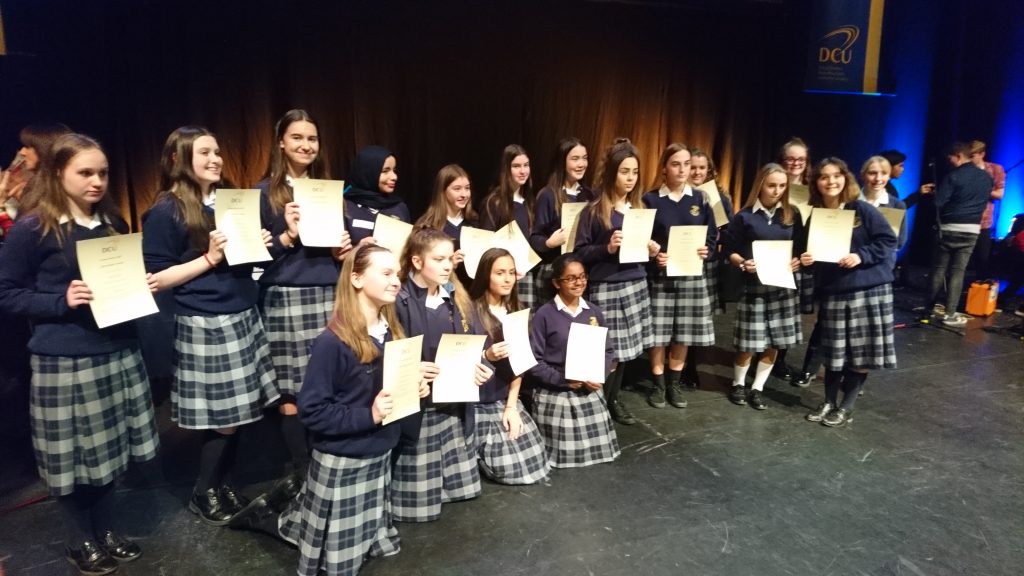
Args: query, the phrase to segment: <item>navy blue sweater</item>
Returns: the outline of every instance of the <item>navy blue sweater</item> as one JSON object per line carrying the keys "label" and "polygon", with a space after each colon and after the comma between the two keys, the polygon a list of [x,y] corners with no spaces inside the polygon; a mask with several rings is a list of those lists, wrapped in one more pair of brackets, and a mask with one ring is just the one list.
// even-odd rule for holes
{"label": "navy blue sweater", "polygon": [[622,228],[623,214],[613,209],[611,213],[611,228],[606,228],[595,211],[596,203],[592,203],[580,213],[579,223],[574,251],[584,263],[591,282],[616,282],[641,279],[646,277],[646,263],[635,263],[619,264],[619,252],[609,253],[607,247],[613,232]]}
{"label": "navy blue sweater", "polygon": [[118,233],[127,233],[128,225],[118,217],[109,226],[101,225],[92,229],[73,223],[66,226],[63,244],[59,244],[54,231],[44,236],[39,222],[33,215],[19,220],[11,229],[0,255],[0,313],[28,317],[33,324],[32,335],[28,344],[29,350],[35,354],[58,356],[85,356],[110,353],[136,344],[135,322],[122,323],[99,330],[88,305],[72,309],[67,305],[66,292],[71,281],[81,279],[76,250],[76,241],[111,236],[111,227]]}
{"label": "navy blue sweater", "polygon": [[836,263],[817,262],[810,267],[815,280],[815,290],[822,294],[836,294],[854,292],[893,282],[897,239],[886,219],[875,207],[864,201],[856,200],[846,204],[844,210],[856,210],[854,226],[851,242],[851,253],[856,253],[862,260],[861,264],[851,269],[840,268]]}
{"label": "navy blue sweater", "polygon": [[[729,256],[735,253],[740,255],[745,259],[753,259],[752,244],[755,240],[793,240],[793,256],[797,257],[805,251],[806,237],[800,212],[796,208],[792,209],[793,223],[787,226],[782,224],[783,214],[782,206],[778,206],[771,220],[761,209],[755,214],[752,207],[743,208],[735,215],[723,233],[724,259],[728,263]],[[745,283],[755,285],[761,284],[756,274],[745,274]]]}
{"label": "navy blue sweater", "polygon": [[[886,208],[898,209],[906,211],[908,208],[907,204],[898,198],[897,196],[889,195],[887,203],[879,204],[879,208],[885,207]],[[900,227],[898,238],[897,250],[902,249],[907,240],[907,232],[906,225],[907,221],[905,214]]]}
{"label": "navy blue sweater", "polygon": [[[481,211],[480,226],[483,230],[496,231],[509,223],[508,219],[501,221],[494,208],[495,203],[492,199],[492,196],[488,196],[485,201]],[[524,236],[529,238],[531,229],[529,221],[530,219],[528,210],[525,203],[512,202],[513,212],[513,217],[519,226]]]}
{"label": "navy blue sweater", "polygon": [[297,238],[293,246],[287,249],[280,243],[280,237],[287,229],[283,209],[274,214],[269,195],[270,178],[258,182],[255,187],[261,190],[261,219],[263,228],[272,232],[272,245],[269,250],[273,260],[263,265],[264,271],[259,280],[260,285],[288,286],[292,287],[309,286],[332,286],[336,284],[340,270],[339,262],[333,257],[332,249],[325,247],[307,247],[302,245],[301,237]]}
{"label": "navy blue sweater", "polygon": [[968,162],[954,169],[944,177],[935,192],[935,203],[940,224],[980,224],[993,187],[993,180],[986,171]]}
{"label": "navy blue sweater", "polygon": [[[546,240],[557,230],[561,227],[561,215],[556,210],[556,204],[555,192],[549,187],[545,187],[540,191],[535,208],[535,216],[532,230],[529,235],[529,240],[533,249],[542,259],[542,263],[550,263],[561,254],[561,247],[550,248],[546,247]],[[575,198],[567,195],[567,202],[571,203],[582,202],[590,202],[593,198],[593,192],[588,188],[580,186],[580,191]],[[567,230],[566,235],[571,232]]]}
{"label": "navy blue sweater", "polygon": [[[258,285],[252,278],[253,264],[231,266],[224,260],[218,266],[175,288],[174,293],[178,314],[193,316],[213,316],[237,313],[254,307],[258,298]],[[176,265],[191,261],[202,256],[202,252],[195,249],[190,245],[187,227],[183,219],[178,216],[176,203],[173,198],[166,196],[157,201],[143,219],[143,249],[147,272],[156,273]],[[213,209],[207,206],[207,211],[212,215]]]}
{"label": "navy blue sweater", "polygon": [[[540,307],[531,319],[530,332],[531,347],[538,364],[527,372],[527,383],[557,391],[569,390],[564,374],[566,353],[570,327],[572,323],[588,324],[599,326],[607,326],[602,313],[598,307],[591,302],[587,302],[589,309],[583,310],[574,318],[567,312],[558,310],[553,299]],[[611,337],[606,339],[604,355],[605,373],[609,372],[614,356]]]}
{"label": "navy blue sweater", "polygon": [[410,212],[406,204],[402,202],[378,211],[357,204],[346,198],[345,203],[344,214],[346,229],[349,233],[353,247],[357,246],[361,240],[372,235],[375,221],[378,213],[397,218],[405,223],[412,223]]}
{"label": "navy blue sweater", "polygon": [[[383,346],[377,343],[380,353],[375,360],[368,363],[360,363],[350,348],[329,330],[325,330],[314,340],[302,387],[297,397],[300,420],[311,434],[313,447],[321,452],[348,457],[375,457],[386,453],[397,445],[401,429],[394,423],[384,425],[373,423],[372,404],[383,385]],[[390,330],[384,340],[391,340]]]}
{"label": "navy blue sweater", "polygon": [[[682,226],[703,225],[707,227],[705,244],[709,249],[709,255],[715,246],[718,234],[712,210],[706,203],[704,195],[700,191],[694,190],[690,196],[683,195],[679,202],[673,201],[669,195],[661,196],[659,190],[651,190],[641,198],[646,208],[657,210],[651,238],[661,246],[660,252],[667,253],[668,239],[671,226]],[[652,262],[648,270],[653,274],[664,274],[665,269],[656,267],[656,263]]]}

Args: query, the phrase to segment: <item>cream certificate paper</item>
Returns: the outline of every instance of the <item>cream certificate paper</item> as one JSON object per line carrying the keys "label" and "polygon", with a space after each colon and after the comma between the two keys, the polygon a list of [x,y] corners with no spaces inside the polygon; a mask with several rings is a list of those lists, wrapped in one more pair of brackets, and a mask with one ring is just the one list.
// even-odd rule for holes
{"label": "cream certificate paper", "polygon": [[567,344],[565,370],[565,380],[570,381],[604,383],[606,378],[604,357],[608,327],[583,324],[573,322],[570,326]]}
{"label": "cream certificate paper", "polygon": [[672,226],[669,231],[668,246],[661,249],[669,256],[665,274],[670,277],[681,276],[703,276],[704,260],[699,257],[697,250],[706,244],[708,228],[704,226],[694,226]]}
{"label": "cream certificate paper", "polygon": [[98,327],[103,328],[159,312],[158,308],[147,283],[142,248],[142,234],[136,233],[80,241],[76,242],[77,257],[82,279],[93,293],[93,300],[88,304]]}
{"label": "cream certificate paper", "polygon": [[422,379],[420,369],[423,335],[386,342],[384,346],[383,390],[390,392],[393,403],[392,411],[381,423],[385,425],[420,411],[419,387]]}
{"label": "cream certificate paper", "polygon": [[853,210],[814,208],[810,222],[807,250],[813,257],[815,261],[830,262],[837,262],[850,253],[854,219],[856,212]]}
{"label": "cream certificate paper", "polygon": [[723,205],[723,199],[715,181],[709,180],[696,188],[706,193],[710,205],[712,209],[715,220],[715,226],[719,228],[728,224],[729,220]]}
{"label": "cream certificate paper", "polygon": [[268,261],[271,257],[263,240],[260,213],[260,191],[255,189],[220,189],[216,191],[215,210],[215,221],[217,229],[227,235],[227,242],[225,246],[225,257],[229,265]]}
{"label": "cream certificate paper", "polygon": [[897,238],[899,237],[900,231],[906,210],[886,207],[879,207],[878,209],[888,222]]}
{"label": "cream certificate paper", "polygon": [[529,337],[529,308],[505,315],[501,320],[504,338],[509,347],[509,361],[514,374],[520,376],[538,363],[533,353]]}
{"label": "cream certificate paper", "polygon": [[620,263],[629,263],[646,262],[650,259],[648,245],[652,235],[656,209],[650,209],[630,208],[623,213],[623,224],[622,229],[623,239],[618,251]]}
{"label": "cream certificate paper", "polygon": [[584,208],[589,204],[586,202],[567,202],[562,204],[561,209],[561,226],[567,233],[567,242],[561,246],[561,253],[563,254],[574,251],[576,237],[579,224],[579,217]]}
{"label": "cream certificate paper", "polygon": [[476,271],[478,267],[480,258],[485,251],[491,247],[492,239],[494,232],[464,225],[461,229],[460,236],[460,248],[464,254],[464,259],[463,264],[470,278],[475,278]]}
{"label": "cream certificate paper", "polygon": [[796,288],[794,275],[792,271],[792,254],[793,244],[792,240],[780,241],[765,241],[757,240],[752,242],[753,259],[756,264],[756,274],[763,285],[794,289]]}
{"label": "cream certificate paper", "polygon": [[439,373],[432,386],[432,398],[435,403],[479,402],[479,388],[475,383],[476,364],[480,363],[486,336],[477,335],[442,334],[435,361],[439,368]]}
{"label": "cream certificate paper", "polygon": [[373,233],[373,237],[377,244],[389,249],[394,254],[396,258],[400,257],[407,241],[413,229],[412,224],[407,223],[395,218],[379,213],[377,214]]}
{"label": "cream certificate paper", "polygon": [[807,185],[799,184],[789,184],[789,196],[790,204],[794,206],[800,212],[803,222],[806,223],[810,216],[812,209],[810,205],[810,193]]}
{"label": "cream certificate paper", "polygon": [[508,251],[512,256],[515,262],[517,275],[521,277],[537,265],[542,260],[531,247],[526,237],[514,219],[493,234],[489,247],[502,248]]}
{"label": "cream certificate paper", "polygon": [[292,181],[294,201],[299,204],[300,218],[298,225],[300,238],[303,245],[317,247],[340,247],[344,230],[344,216],[343,181],[299,178]]}

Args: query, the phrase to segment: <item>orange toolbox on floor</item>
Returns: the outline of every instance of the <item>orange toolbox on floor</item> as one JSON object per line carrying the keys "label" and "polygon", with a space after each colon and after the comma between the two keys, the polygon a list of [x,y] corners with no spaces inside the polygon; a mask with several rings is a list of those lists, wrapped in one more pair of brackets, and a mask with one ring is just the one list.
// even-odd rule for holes
{"label": "orange toolbox on floor", "polygon": [[967,299],[966,312],[973,316],[989,316],[995,312],[998,295],[999,283],[994,281],[978,281],[972,283],[969,289]]}

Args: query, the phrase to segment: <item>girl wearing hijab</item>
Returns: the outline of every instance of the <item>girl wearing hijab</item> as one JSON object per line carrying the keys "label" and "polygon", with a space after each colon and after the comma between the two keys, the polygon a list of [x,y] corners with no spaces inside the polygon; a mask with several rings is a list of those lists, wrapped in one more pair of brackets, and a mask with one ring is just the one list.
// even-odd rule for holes
{"label": "girl wearing hijab", "polygon": [[358,152],[350,169],[349,186],[345,192],[345,219],[352,246],[357,245],[367,238],[371,238],[376,218],[380,214],[398,219],[407,223],[412,223],[410,211],[404,201],[395,192],[398,177],[395,156],[381,146],[372,145],[362,149]]}

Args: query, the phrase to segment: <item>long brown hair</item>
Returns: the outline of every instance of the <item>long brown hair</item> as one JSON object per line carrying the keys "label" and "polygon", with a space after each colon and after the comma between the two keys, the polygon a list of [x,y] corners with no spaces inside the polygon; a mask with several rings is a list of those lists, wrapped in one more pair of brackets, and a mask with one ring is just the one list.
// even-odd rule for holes
{"label": "long brown hair", "polygon": [[[597,197],[591,205],[591,210],[596,214],[607,230],[612,228],[611,215],[616,199],[616,182],[619,166],[626,158],[636,158],[639,170],[640,164],[639,151],[627,138],[620,138],[608,149],[603,160],[598,188]],[[642,207],[641,199],[643,192],[642,183],[639,176],[633,188],[626,196],[626,200],[634,208]]]}
{"label": "long brown hair", "polygon": [[[447,242],[452,244],[453,240],[445,234],[442,230],[432,227],[417,225],[407,240],[400,258],[400,269],[399,276],[404,283],[409,278],[415,269],[412,259],[415,255],[424,259],[427,252],[440,242]],[[466,319],[471,308],[470,299],[454,271],[449,280],[453,288],[451,296],[459,312]]]}
{"label": "long brown hair", "polygon": [[[96,150],[103,153],[102,147],[97,141],[85,135],[72,133],[57,137],[46,155],[41,155],[41,160],[45,161],[37,171],[35,187],[36,197],[35,205],[31,212],[39,221],[43,237],[51,232],[55,232],[59,246],[63,244],[65,233],[69,233],[74,221],[70,221],[65,225],[60,225],[60,219],[70,213],[70,201],[63,184],[64,171],[72,160],[80,153],[90,150]],[[117,232],[109,225],[117,213],[107,193],[93,207],[94,215],[105,222],[112,235]]]}
{"label": "long brown hair", "polygon": [[[447,221],[447,209],[446,190],[457,178],[466,178],[469,182],[469,175],[462,167],[456,164],[448,164],[440,169],[435,177],[433,194],[431,203],[424,214],[416,221],[416,226],[426,226],[443,230]],[[478,217],[472,206],[472,194],[463,212],[463,219],[468,222],[475,222]]]}
{"label": "long brown hair", "polygon": [[[487,333],[495,343],[504,340],[501,322],[490,312],[487,296],[490,288],[490,280],[491,272],[496,261],[504,257],[512,257],[508,251],[502,248],[490,248],[481,256],[476,275],[469,289],[469,295],[473,303],[475,313]],[[510,313],[524,309],[518,297],[517,282],[508,296],[503,297],[501,304]]]}
{"label": "long brown hair", "polygon": [[203,127],[185,126],[173,131],[166,140],[161,156],[160,197],[169,197],[174,200],[178,210],[178,215],[184,222],[187,228],[191,247],[196,251],[205,252],[209,244],[209,233],[215,228],[214,217],[207,212],[202,200],[202,189],[193,169],[193,147],[196,140],[203,136],[216,137],[213,133]]}
{"label": "long brown hair", "polygon": [[[555,201],[555,213],[561,216],[561,205],[569,201],[568,196],[564,190],[565,183],[567,179],[566,162],[569,154],[575,147],[580,146],[586,148],[580,139],[575,137],[570,137],[561,140],[555,150],[552,160],[552,170],[547,183],[547,187],[551,190]],[[584,175],[585,179],[589,173],[589,160],[588,162],[588,171]],[[579,181],[580,186],[583,186],[583,182]]]}
{"label": "long brown hair", "polygon": [[[333,312],[327,327],[344,343],[351,349],[360,363],[367,363],[377,358],[380,352],[377,346],[369,335],[364,315],[358,300],[358,292],[352,283],[352,275],[363,274],[370,265],[372,255],[376,253],[391,253],[387,248],[371,244],[366,244],[359,247],[345,258],[336,288],[336,294]],[[398,340],[406,337],[396,314],[394,304],[386,304],[380,308],[380,314],[388,324],[392,335],[392,340]]]}
{"label": "long brown hair", "polygon": [[49,157],[54,143],[60,136],[74,133],[69,127],[61,123],[53,123],[51,124],[35,124],[26,126],[19,132],[19,138],[22,145],[35,151],[39,160],[34,172],[26,172],[23,177],[26,181],[20,193],[19,210],[24,213],[30,213],[38,203],[38,192],[34,189],[36,185],[33,175],[50,163]]}
{"label": "long brown hair", "polygon": [[[510,144],[503,149],[501,160],[498,171],[498,185],[492,189],[484,200],[483,210],[492,217],[495,225],[499,227],[511,221],[514,216],[514,195],[517,187],[511,175],[511,165],[514,159],[521,155],[529,157],[525,149],[519,144]],[[535,200],[535,196],[532,185],[532,169],[531,175],[519,189],[519,193],[523,197],[528,216],[528,227],[532,228]],[[524,235],[529,235],[529,230],[523,230]]]}
{"label": "long brown hair", "polygon": [[293,109],[285,113],[277,122],[275,126],[267,172],[266,176],[270,178],[269,197],[272,210],[275,214],[282,210],[286,204],[293,200],[292,192],[286,180],[288,170],[286,157],[280,143],[284,139],[291,124],[302,121],[308,122],[316,128],[318,141],[320,142],[320,150],[308,168],[307,177],[329,179],[328,169],[323,154],[323,143],[318,124],[309,113],[301,109]]}
{"label": "long brown hair", "polygon": [[830,165],[837,167],[844,176],[845,180],[845,184],[843,189],[840,194],[839,201],[842,203],[848,203],[860,198],[860,189],[855,176],[850,170],[846,162],[841,159],[834,157],[826,157],[816,164],[811,172],[810,199],[811,206],[816,207],[824,207],[823,197],[818,189],[817,181],[823,168]]}
{"label": "long brown hair", "polygon": [[768,163],[761,168],[756,175],[750,192],[743,208],[752,208],[757,201],[768,176],[774,173],[780,173],[786,176],[786,186],[779,202],[783,211],[782,224],[788,226],[793,225],[793,215],[794,211],[789,200],[790,195],[788,175],[783,167],[776,163]]}

